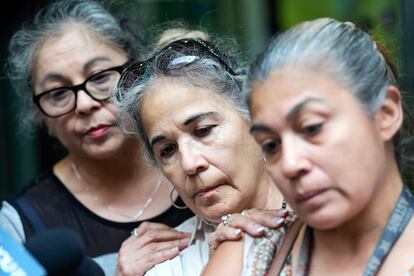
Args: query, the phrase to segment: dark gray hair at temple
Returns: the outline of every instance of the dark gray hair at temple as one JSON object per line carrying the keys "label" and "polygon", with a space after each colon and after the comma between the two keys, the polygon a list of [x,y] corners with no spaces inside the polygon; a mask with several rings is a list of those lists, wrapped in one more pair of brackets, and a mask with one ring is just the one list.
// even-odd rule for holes
{"label": "dark gray hair at temple", "polygon": [[[184,66],[169,70],[162,69],[157,58],[146,64],[146,69],[144,75],[127,90],[119,88],[113,94],[111,98],[115,105],[120,109],[119,122],[125,133],[138,136],[144,141],[147,160],[156,167],[156,161],[144,129],[142,124],[141,109],[142,99],[147,93],[151,85],[159,78],[167,77],[176,79],[189,84],[207,89],[235,108],[246,120],[249,120],[249,113],[242,90],[243,84],[245,80],[245,68],[240,65],[233,55],[225,54],[221,48],[218,53],[236,74],[233,74],[224,68],[223,64],[209,54],[198,56],[198,59]],[[168,55],[167,60],[172,60],[183,55],[179,52],[172,49],[161,55],[164,61]]]}
{"label": "dark gray hair at temple", "polygon": [[41,113],[32,101],[33,93],[30,80],[32,76],[34,63],[36,59],[36,55],[43,42],[49,38],[64,33],[69,25],[76,24],[84,25],[85,29],[98,36],[106,42],[116,48],[124,51],[130,58],[134,58],[134,44],[133,37],[123,31],[118,20],[113,16],[102,6],[94,1],[74,0],[54,1],[38,13],[31,22],[27,22],[20,30],[13,35],[9,44],[9,56],[5,69],[13,87],[22,100],[20,119],[21,128],[26,132],[33,128],[33,125],[42,125],[42,119]]}

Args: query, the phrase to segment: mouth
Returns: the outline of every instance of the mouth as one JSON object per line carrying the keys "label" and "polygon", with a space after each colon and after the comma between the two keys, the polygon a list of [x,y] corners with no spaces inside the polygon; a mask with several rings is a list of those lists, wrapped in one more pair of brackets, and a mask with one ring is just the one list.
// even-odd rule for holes
{"label": "mouth", "polygon": [[109,130],[113,125],[105,124],[100,124],[98,125],[90,128],[86,131],[86,135],[93,138],[98,138],[104,136]]}
{"label": "mouth", "polygon": [[301,194],[296,197],[296,200],[295,200],[298,205],[311,204],[316,203],[318,197],[327,191],[329,190],[326,188],[322,188],[324,189],[319,189],[306,192]]}
{"label": "mouth", "polygon": [[196,191],[192,196],[194,198],[198,197],[200,198],[204,198],[208,197],[217,191],[217,189],[221,186],[225,184],[223,183],[221,183],[216,185],[208,187],[205,187]]}

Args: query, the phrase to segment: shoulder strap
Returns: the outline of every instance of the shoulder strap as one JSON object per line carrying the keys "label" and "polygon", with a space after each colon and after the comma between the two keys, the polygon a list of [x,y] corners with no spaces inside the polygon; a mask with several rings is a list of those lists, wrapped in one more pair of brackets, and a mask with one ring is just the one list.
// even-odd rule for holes
{"label": "shoulder strap", "polygon": [[296,220],[289,229],[287,234],[286,237],[282,243],[281,247],[278,254],[275,256],[271,264],[270,269],[268,275],[279,275],[279,274],[292,247],[298,235],[303,224],[303,222],[299,220]]}
{"label": "shoulder strap", "polygon": [[26,199],[24,195],[20,196],[15,199],[15,203],[20,209],[23,214],[28,221],[34,232],[35,233],[37,233],[43,230],[45,230],[45,227],[37,213],[30,202]]}

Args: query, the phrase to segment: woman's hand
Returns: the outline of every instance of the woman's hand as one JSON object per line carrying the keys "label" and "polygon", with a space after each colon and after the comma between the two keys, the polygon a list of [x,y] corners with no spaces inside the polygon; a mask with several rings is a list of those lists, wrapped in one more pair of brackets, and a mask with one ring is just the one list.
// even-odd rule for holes
{"label": "woman's hand", "polygon": [[219,224],[215,232],[210,235],[209,240],[209,245],[212,250],[215,250],[220,244],[222,242],[227,240],[234,241],[241,239],[243,231],[252,236],[256,237],[261,235],[266,227],[271,228],[277,228],[283,225],[288,213],[286,209],[274,210],[247,209],[241,213],[235,213],[230,215],[226,222],[226,226],[223,222]]}
{"label": "woman's hand", "polygon": [[188,246],[191,235],[190,233],[181,232],[163,224],[147,222],[143,222],[139,227],[134,230],[132,235],[122,243],[118,258],[117,270],[116,275],[142,275],[155,265],[177,256],[180,251]]}

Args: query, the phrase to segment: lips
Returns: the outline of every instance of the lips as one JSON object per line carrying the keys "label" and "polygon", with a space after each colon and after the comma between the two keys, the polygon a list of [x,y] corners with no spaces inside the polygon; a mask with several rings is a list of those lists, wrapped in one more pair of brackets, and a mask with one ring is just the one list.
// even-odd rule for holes
{"label": "lips", "polygon": [[225,183],[221,183],[213,186],[205,187],[199,189],[195,192],[192,195],[193,198],[198,197],[202,197],[206,196],[210,193],[217,189],[219,187],[223,185]]}
{"label": "lips", "polygon": [[90,128],[86,131],[86,135],[90,137],[96,138],[104,136],[109,130],[113,125],[105,124],[100,124],[98,125]]}
{"label": "lips", "polygon": [[315,199],[320,195],[327,191],[329,189],[324,188],[322,189],[320,189],[308,191],[301,194],[297,196],[295,201],[296,201],[297,204],[304,204],[309,203]]}

